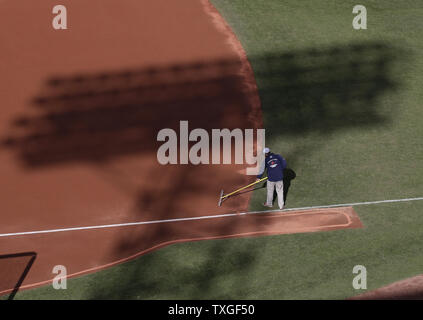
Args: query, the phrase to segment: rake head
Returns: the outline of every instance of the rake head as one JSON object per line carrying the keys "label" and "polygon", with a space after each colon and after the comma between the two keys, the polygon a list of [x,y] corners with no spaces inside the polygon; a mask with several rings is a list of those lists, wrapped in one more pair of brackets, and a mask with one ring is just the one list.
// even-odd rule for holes
{"label": "rake head", "polygon": [[222,203],[225,199],[226,198],[222,198],[224,193],[224,192],[223,188],[220,193],[219,201],[218,202],[218,206],[220,207]]}

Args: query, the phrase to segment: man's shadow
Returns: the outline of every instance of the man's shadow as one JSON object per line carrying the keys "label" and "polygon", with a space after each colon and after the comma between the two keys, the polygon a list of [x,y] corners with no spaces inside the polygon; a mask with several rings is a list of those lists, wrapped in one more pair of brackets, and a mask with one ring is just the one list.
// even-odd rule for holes
{"label": "man's shadow", "polygon": [[[286,205],[288,193],[289,189],[291,185],[291,181],[295,179],[296,178],[296,174],[294,170],[289,168],[285,168],[283,173],[284,179],[283,177],[284,192],[283,196],[285,205]],[[275,201],[276,197],[274,194],[274,199]],[[275,192],[276,194],[276,189]]]}

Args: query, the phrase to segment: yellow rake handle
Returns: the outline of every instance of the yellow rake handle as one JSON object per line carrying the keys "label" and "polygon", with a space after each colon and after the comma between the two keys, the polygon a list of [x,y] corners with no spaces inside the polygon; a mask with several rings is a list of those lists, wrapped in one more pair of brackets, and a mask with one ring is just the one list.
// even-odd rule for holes
{"label": "yellow rake handle", "polygon": [[248,185],[234,191],[221,197],[221,199],[223,199],[236,193],[245,189],[258,183],[268,179],[268,177],[264,177],[266,178],[263,178]]}

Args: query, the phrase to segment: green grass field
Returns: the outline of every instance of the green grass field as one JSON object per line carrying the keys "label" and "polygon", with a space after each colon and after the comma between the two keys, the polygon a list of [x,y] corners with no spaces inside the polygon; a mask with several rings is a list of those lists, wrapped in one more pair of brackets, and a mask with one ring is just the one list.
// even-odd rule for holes
{"label": "green grass field", "polygon": [[[295,207],[417,197],[423,196],[423,109],[421,103],[423,99],[423,5],[421,1],[367,0],[359,2],[367,8],[368,19],[367,30],[353,30],[352,25],[354,1],[271,0],[261,1],[229,0],[212,0],[214,4],[229,23],[242,43],[253,66],[263,107],[267,146],[284,156],[296,176],[289,189],[287,207]],[[57,291],[49,286],[17,293],[16,299],[279,299],[342,299],[364,292],[352,289],[353,267],[360,264],[366,266],[368,273],[368,290],[423,273],[423,201],[355,207],[364,225],[362,229],[238,239],[206,241],[173,245],[110,269],[68,281],[68,290]],[[264,188],[253,193],[250,210],[263,210]]]}

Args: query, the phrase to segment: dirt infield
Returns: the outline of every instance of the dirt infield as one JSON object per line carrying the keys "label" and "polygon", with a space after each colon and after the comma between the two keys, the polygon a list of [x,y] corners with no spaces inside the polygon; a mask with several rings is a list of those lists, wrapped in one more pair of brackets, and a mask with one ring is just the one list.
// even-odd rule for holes
{"label": "dirt infield", "polygon": [[423,274],[418,276],[399,281],[381,288],[359,295],[349,299],[352,300],[423,300]]}
{"label": "dirt infield", "polygon": [[[56,31],[51,27],[53,0],[39,2],[19,0],[1,2],[0,7],[2,49],[0,55],[2,109],[0,113],[0,175],[2,179],[0,225],[0,234],[39,230],[192,217],[246,211],[250,193],[228,199],[220,209],[217,204],[219,189],[232,190],[255,179],[239,173],[245,168],[239,165],[203,166],[186,165],[160,166],[156,160],[157,132],[164,127],[177,130],[180,120],[188,120],[191,128],[258,128],[262,126],[259,100],[252,72],[241,46],[220,17],[207,1],[187,0],[183,2],[160,0],[145,2],[127,0],[124,4],[109,0],[67,0],[60,2],[68,8],[69,30]],[[126,227],[5,237],[0,238],[0,274],[7,277],[13,266],[22,272],[17,282],[21,288],[47,283],[53,278],[52,270],[55,265],[65,265],[72,276],[87,273],[124,261],[167,244],[184,241],[252,235],[316,231],[361,226],[350,208],[312,212],[300,212],[283,215],[243,216]],[[0,293],[11,292],[17,284],[13,280],[0,283]],[[37,258],[28,263],[28,251]]]}

